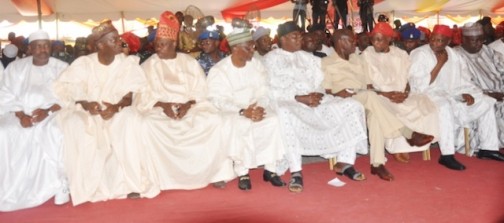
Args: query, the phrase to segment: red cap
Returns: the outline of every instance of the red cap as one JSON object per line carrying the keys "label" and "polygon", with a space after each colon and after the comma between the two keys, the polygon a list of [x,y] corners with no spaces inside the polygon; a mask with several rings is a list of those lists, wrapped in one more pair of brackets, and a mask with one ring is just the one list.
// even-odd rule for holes
{"label": "red cap", "polygon": [[386,22],[378,22],[375,27],[370,34],[370,36],[372,36],[378,33],[380,33],[383,35],[393,38],[397,35],[396,34],[392,27]]}
{"label": "red cap", "polygon": [[177,19],[173,13],[169,11],[165,11],[160,17],[160,22],[159,20],[158,28],[156,34],[156,38],[165,38],[173,40],[177,40],[180,25]]}
{"label": "red cap", "polygon": [[449,38],[451,38],[453,34],[452,30],[449,26],[443,25],[435,25],[433,29],[432,34],[440,34]]}

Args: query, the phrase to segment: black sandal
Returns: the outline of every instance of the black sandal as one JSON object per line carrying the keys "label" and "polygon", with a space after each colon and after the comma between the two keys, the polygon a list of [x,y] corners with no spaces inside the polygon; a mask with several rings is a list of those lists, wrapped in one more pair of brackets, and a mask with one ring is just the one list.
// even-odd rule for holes
{"label": "black sandal", "polygon": [[250,178],[248,174],[244,175],[239,177],[238,185],[238,188],[241,190],[251,190],[252,187],[251,184]]}
{"label": "black sandal", "polygon": [[298,172],[292,173],[288,188],[289,188],[289,191],[293,192],[298,193],[303,191],[303,184],[302,175],[300,171]]}
{"label": "black sandal", "polygon": [[354,166],[349,164],[347,165],[341,169],[343,171],[341,172],[336,172],[336,174],[340,175],[344,175],[351,179],[355,181],[362,181],[366,179],[364,175],[361,173],[355,170]]}

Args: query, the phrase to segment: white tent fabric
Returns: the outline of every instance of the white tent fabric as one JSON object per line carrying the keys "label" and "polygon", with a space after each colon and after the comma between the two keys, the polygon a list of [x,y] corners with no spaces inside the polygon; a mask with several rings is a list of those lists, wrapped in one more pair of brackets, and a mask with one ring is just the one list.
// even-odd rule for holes
{"label": "white tent fabric", "polygon": [[[52,15],[43,17],[43,21],[52,21],[57,18],[62,21],[76,21],[81,22],[89,20],[100,21],[106,18],[114,20],[122,18],[129,19],[144,18],[142,19],[157,18],[164,10],[177,11],[184,11],[187,6],[193,5],[199,8],[206,15],[212,15],[217,18],[221,18],[220,11],[224,9],[242,2],[247,2],[252,0],[143,0],[45,0],[55,13]],[[375,5],[375,13],[386,12],[393,13],[395,17],[403,17],[433,15],[439,12],[440,15],[461,15],[459,16],[498,15],[491,12],[496,5],[502,4],[503,0],[390,0],[386,0]],[[5,20],[12,22],[18,22],[22,20],[29,21],[37,21],[37,16],[27,17],[20,15],[10,0],[2,0],[0,3],[0,21]],[[289,0],[284,3],[261,11],[262,18],[274,17],[275,18],[287,18],[291,17],[293,5]],[[419,12],[418,9],[422,9],[426,12]]]}

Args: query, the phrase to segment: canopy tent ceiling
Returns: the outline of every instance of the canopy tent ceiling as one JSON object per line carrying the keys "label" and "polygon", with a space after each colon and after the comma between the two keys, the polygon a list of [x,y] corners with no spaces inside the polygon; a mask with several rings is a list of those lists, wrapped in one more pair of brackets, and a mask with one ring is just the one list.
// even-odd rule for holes
{"label": "canopy tent ceiling", "polygon": [[[83,21],[90,20],[98,21],[108,18],[113,20],[122,18],[129,19],[158,17],[164,10],[179,11],[184,11],[187,6],[192,5],[199,7],[205,15],[212,15],[220,19],[225,15],[231,13],[243,14],[252,9],[260,9],[262,18],[274,17],[279,18],[289,18],[292,14],[293,4],[288,0],[165,0],[40,0],[46,4],[53,13],[47,16],[43,16],[43,20],[50,21],[56,18],[63,21]],[[504,13],[504,0],[386,0],[375,0],[375,13],[384,12],[393,12],[395,16],[409,16],[434,14],[469,15],[496,15]],[[22,16],[12,2],[24,2],[29,4],[36,5],[37,0],[2,0],[0,4],[0,21],[5,20],[12,22],[27,21],[36,21],[38,16]],[[354,11],[358,10],[356,0],[351,0]]]}

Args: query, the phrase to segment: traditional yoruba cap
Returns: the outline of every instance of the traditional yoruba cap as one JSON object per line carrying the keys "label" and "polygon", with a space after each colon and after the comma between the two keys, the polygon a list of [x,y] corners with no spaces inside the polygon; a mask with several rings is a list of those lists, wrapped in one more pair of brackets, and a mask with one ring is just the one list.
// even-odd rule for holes
{"label": "traditional yoruba cap", "polygon": [[177,40],[178,34],[180,27],[180,25],[176,17],[173,13],[169,11],[166,11],[161,14],[160,19],[156,33],[156,38],[162,38],[174,40]]}
{"label": "traditional yoruba cap", "polygon": [[227,37],[227,39],[229,46],[232,46],[252,40],[252,36],[248,28],[235,28]]}
{"label": "traditional yoruba cap", "polygon": [[392,27],[386,22],[378,22],[375,27],[370,34],[372,36],[378,33],[379,33],[386,36],[391,37],[395,37],[396,35],[396,34]]}
{"label": "traditional yoruba cap", "polygon": [[462,28],[462,35],[465,36],[479,36],[484,34],[483,31],[482,25],[479,23],[466,23]]}
{"label": "traditional yoruba cap", "polygon": [[296,23],[292,21],[289,21],[279,25],[277,30],[278,38],[280,38],[285,35],[292,32],[297,31],[301,31],[301,29]]}
{"label": "traditional yoruba cap", "polygon": [[99,40],[107,34],[115,31],[116,33],[117,31],[117,29],[113,26],[111,21],[110,20],[106,20],[102,22],[97,26],[92,29],[92,33],[91,36],[92,42],[95,42]]}
{"label": "traditional yoruba cap", "polygon": [[137,53],[140,48],[141,43],[140,42],[140,38],[131,32],[126,32],[121,35],[122,40],[128,44],[128,47],[131,53]]}
{"label": "traditional yoruba cap", "polygon": [[17,46],[16,46],[13,44],[9,44],[5,46],[3,50],[3,53],[6,57],[11,58],[15,58],[17,56],[18,50]]}
{"label": "traditional yoruba cap", "polygon": [[445,25],[435,25],[433,29],[432,34],[440,34],[449,38],[451,38],[453,34],[451,28]]}
{"label": "traditional yoruba cap", "polygon": [[260,28],[259,26],[256,30],[252,35],[253,40],[256,41],[263,36],[269,36],[271,31],[269,28],[265,28],[261,26]]}
{"label": "traditional yoruba cap", "polygon": [[48,33],[42,30],[37,30],[39,31],[34,32],[29,35],[29,42],[27,43],[31,43],[32,41],[39,40],[49,40],[49,36]]}
{"label": "traditional yoruba cap", "polygon": [[421,34],[420,30],[419,30],[415,28],[409,28],[407,29],[406,29],[401,32],[401,36],[403,40],[418,40],[420,38]]}
{"label": "traditional yoruba cap", "polygon": [[219,40],[219,33],[215,31],[210,31],[206,30],[200,34],[198,38],[198,40],[203,40],[208,39]]}

